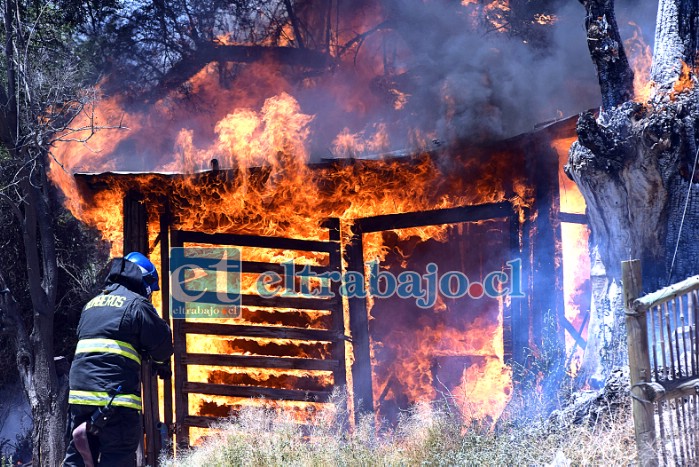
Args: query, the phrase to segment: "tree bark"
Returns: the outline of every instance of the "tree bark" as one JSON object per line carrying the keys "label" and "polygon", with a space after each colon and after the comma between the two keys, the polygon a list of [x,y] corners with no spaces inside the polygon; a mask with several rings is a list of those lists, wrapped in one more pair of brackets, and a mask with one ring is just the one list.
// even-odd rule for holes
{"label": "tree bark", "polygon": [[55,248],[55,238],[48,203],[49,197],[44,156],[27,154],[24,159],[28,162],[34,162],[35,169],[24,174],[22,185],[27,201],[24,206],[23,238],[27,260],[28,280],[33,308],[33,325],[29,340],[32,353],[31,365],[25,365],[23,370],[26,376],[23,380],[32,411],[33,421],[33,460],[37,465],[46,466],[60,465],[64,455],[68,388],[67,375],[58,376],[54,360],[54,317],[56,298],[56,278],[57,264]]}
{"label": "tree bark", "polygon": [[[566,171],[579,187],[586,201],[591,231],[593,304],[589,330],[589,341],[580,375],[583,380],[601,383],[613,366],[627,364],[620,264],[622,260],[642,259],[644,291],[650,291],[699,272],[699,247],[695,240],[699,234],[699,194],[696,182],[699,178],[695,171],[696,131],[699,121],[696,89],[676,93],[674,86],[683,62],[693,63],[696,47],[697,0],[662,0],[660,5],[653,70],[656,85],[650,103],[634,103],[630,94],[632,77],[620,59],[625,56],[621,42],[604,50],[590,44],[591,55],[597,67],[604,103],[598,116],[587,113],[581,115],[577,125],[578,139],[571,148]],[[607,25],[614,28],[612,0],[583,1],[589,12],[603,12]],[[587,18],[588,42],[598,33],[600,19],[594,16]],[[613,42],[619,33],[609,29],[605,34]]]}
{"label": "tree bark", "polygon": [[697,23],[698,19],[697,12],[699,6],[695,0],[661,0],[659,4],[658,16],[655,39],[655,48],[651,70],[651,79],[655,84],[656,93],[665,94],[677,80],[682,70],[682,62],[693,67],[696,61],[697,39]]}
{"label": "tree bark", "polygon": [[580,0],[586,10],[586,17],[585,24],[587,32],[587,39],[589,51],[597,69],[599,82],[602,94],[602,100],[603,108],[607,109],[616,106],[633,98],[633,73],[629,65],[618,30],[614,10],[614,0]]}
{"label": "tree bark", "polygon": [[33,465],[51,467],[62,464],[65,446],[65,424],[67,420],[67,375],[58,376],[54,360],[54,317],[57,289],[57,262],[52,213],[49,206],[50,186],[47,176],[47,152],[35,135],[24,141],[20,108],[30,115],[36,110],[21,101],[31,102],[31,96],[26,95],[24,100],[18,99],[19,59],[15,54],[16,49],[22,50],[17,2],[6,1],[4,5],[6,88],[0,91],[0,97],[5,99],[0,107],[0,123],[4,124],[0,136],[0,143],[8,150],[10,157],[22,167],[18,175],[21,198],[13,208],[21,227],[27,268],[27,277],[32,305],[31,330],[26,329],[20,309],[4,281],[0,276],[0,308],[4,322],[11,325],[16,337],[17,366],[23,388],[31,408],[33,423]]}

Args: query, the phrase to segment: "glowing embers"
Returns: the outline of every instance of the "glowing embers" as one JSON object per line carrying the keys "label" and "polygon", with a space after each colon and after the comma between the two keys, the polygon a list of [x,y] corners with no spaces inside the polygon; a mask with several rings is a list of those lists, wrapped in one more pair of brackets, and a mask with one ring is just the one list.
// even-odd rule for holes
{"label": "glowing embers", "polygon": [[[398,276],[404,271],[428,271],[431,263],[442,279],[452,274],[451,280],[436,279],[437,297],[434,304],[428,307],[396,295],[384,298],[370,297],[370,332],[372,349],[373,392],[379,419],[396,421],[401,411],[419,402],[447,401],[459,410],[464,419],[491,423],[497,420],[511,396],[512,385],[511,370],[505,363],[504,336],[504,311],[512,299],[506,295],[512,290],[512,272],[507,263],[512,260],[511,239],[511,221],[507,218],[446,225],[446,241],[442,243],[432,240],[422,241],[415,237],[402,240],[393,230],[374,233],[364,237],[379,236],[388,252],[380,264],[383,270]],[[502,273],[495,285],[501,296],[487,296],[483,291],[491,286],[492,272]],[[518,280],[519,271],[514,271],[514,280]],[[456,280],[455,271],[463,276]]]}

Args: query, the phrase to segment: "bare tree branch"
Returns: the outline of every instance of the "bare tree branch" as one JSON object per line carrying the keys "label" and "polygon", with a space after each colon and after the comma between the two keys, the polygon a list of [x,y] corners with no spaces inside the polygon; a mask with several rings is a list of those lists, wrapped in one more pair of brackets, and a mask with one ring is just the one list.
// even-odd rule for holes
{"label": "bare tree branch", "polygon": [[602,108],[608,110],[633,99],[633,72],[629,65],[618,29],[614,11],[614,0],[580,0],[586,10],[585,26],[587,31],[587,42],[591,56],[596,67],[602,95]]}

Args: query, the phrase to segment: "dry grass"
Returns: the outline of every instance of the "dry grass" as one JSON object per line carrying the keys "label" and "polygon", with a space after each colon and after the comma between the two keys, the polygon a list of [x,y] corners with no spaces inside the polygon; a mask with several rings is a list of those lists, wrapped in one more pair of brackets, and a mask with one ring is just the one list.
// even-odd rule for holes
{"label": "dry grass", "polygon": [[304,432],[291,419],[264,409],[246,410],[236,419],[223,423],[219,431],[194,450],[163,462],[167,466],[244,466],[373,465],[389,466],[420,465],[548,465],[558,467],[576,465],[607,465],[624,466],[637,463],[630,410],[617,411],[592,427],[589,423],[554,428],[544,420],[534,420],[531,408],[520,409],[527,419],[508,414],[509,422],[501,423],[495,428],[482,426],[476,423],[466,426],[448,411],[421,405],[405,416],[395,428],[378,433],[369,419],[363,420],[351,433],[341,427],[335,414],[326,414],[310,432]]}

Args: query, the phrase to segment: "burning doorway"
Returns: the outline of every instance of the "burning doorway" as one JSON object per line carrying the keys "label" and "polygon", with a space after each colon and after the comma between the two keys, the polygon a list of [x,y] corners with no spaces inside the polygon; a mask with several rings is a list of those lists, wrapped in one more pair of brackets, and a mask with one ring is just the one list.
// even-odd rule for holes
{"label": "burning doorway", "polygon": [[[355,362],[353,376],[358,383],[369,379],[370,384],[355,384],[355,397],[363,401],[362,408],[376,410],[381,420],[396,422],[400,412],[419,402],[449,399],[465,417],[476,419],[487,417],[497,418],[509,397],[512,376],[504,364],[512,358],[504,353],[505,348],[511,349],[511,297],[521,290],[521,269],[507,264],[521,264],[519,244],[519,224],[513,208],[507,202],[442,210],[357,219],[350,253],[362,252],[360,258],[351,258],[350,267],[363,267],[364,277],[370,278],[367,299],[350,299],[350,313],[359,318],[353,321],[352,336],[368,336],[368,340],[355,341]],[[367,243],[381,245],[380,257],[367,261],[363,247],[364,237],[376,237]],[[499,404],[482,400],[475,386],[467,380],[483,385],[490,393],[499,395]],[[431,230],[429,238],[423,239],[416,235],[401,235],[400,230],[422,228]],[[399,293],[402,286],[409,286],[419,277],[422,282],[419,291],[410,290],[411,294]],[[494,413],[475,413],[474,407],[486,412],[492,409]],[[509,279],[504,271],[509,267],[511,273]]]}

